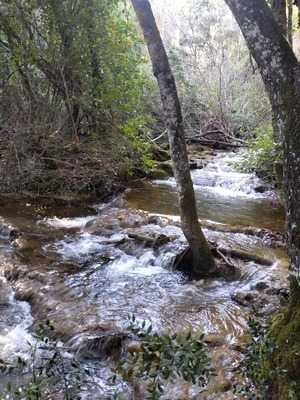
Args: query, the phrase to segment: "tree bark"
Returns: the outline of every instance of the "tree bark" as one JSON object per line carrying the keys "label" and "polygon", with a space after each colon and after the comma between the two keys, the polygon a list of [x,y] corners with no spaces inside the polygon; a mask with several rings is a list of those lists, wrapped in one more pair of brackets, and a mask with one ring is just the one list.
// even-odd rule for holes
{"label": "tree bark", "polygon": [[287,9],[287,5],[286,0],[273,0],[271,5],[274,16],[277,23],[281,29],[282,33],[286,36],[287,36],[287,15],[286,11]]}
{"label": "tree bark", "polygon": [[288,15],[287,32],[287,36],[291,47],[293,48],[293,0],[287,0],[288,4]]}
{"label": "tree bark", "polygon": [[271,102],[273,112],[283,145],[284,159],[284,177],[286,201],[289,254],[292,268],[299,270],[300,266],[300,141],[300,70],[298,61],[290,46],[281,33],[271,11],[264,0],[225,0],[230,8],[238,23],[253,57],[255,58]]}
{"label": "tree bark", "polygon": [[198,220],[194,191],[190,173],[186,146],[181,108],[178,96],[174,77],[171,70],[166,52],[152,12],[151,6],[148,0],[132,0],[132,4],[143,32],[148,49],[152,64],[154,75],[157,79],[160,91],[168,133],[173,168],[178,190],[182,229],[192,251],[193,259],[192,271],[194,276],[199,276],[204,275],[215,269],[215,263],[207,242]]}
{"label": "tree bark", "polygon": [[298,10],[298,27],[300,27],[300,0],[294,0],[294,4],[297,6]]}

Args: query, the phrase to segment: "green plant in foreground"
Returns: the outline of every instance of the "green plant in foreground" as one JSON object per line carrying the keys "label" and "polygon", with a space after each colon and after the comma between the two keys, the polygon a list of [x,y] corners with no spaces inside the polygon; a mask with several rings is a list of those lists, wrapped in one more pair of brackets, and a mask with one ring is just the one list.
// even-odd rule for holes
{"label": "green plant in foreground", "polygon": [[49,339],[48,335],[53,329],[51,322],[47,321],[44,325],[40,325],[37,331],[34,335],[34,341],[29,343],[30,349],[30,355],[26,361],[19,357],[14,365],[0,365],[2,373],[8,373],[23,377],[23,384],[16,386],[9,383],[5,392],[1,394],[0,399],[3,400],[40,400],[54,398],[53,396],[59,395],[63,400],[74,400],[79,398],[76,394],[80,386],[86,382],[88,371],[82,370],[79,363],[71,354],[66,352],[66,348],[56,341]]}
{"label": "green plant in foreground", "polygon": [[[148,394],[147,399],[155,400],[160,398],[164,391],[167,384],[180,377],[186,381],[204,387],[213,371],[210,366],[210,361],[207,354],[207,348],[203,341],[203,335],[197,335],[190,332],[170,335],[153,332],[151,324],[144,321],[139,324],[134,315],[130,317],[129,330],[139,342],[141,350],[133,353],[127,352],[120,361],[115,372],[132,384],[140,380],[145,381]],[[49,320],[43,325],[41,324],[34,335],[34,340],[29,343],[30,353],[26,360],[19,357],[15,364],[8,365],[0,360],[0,373],[19,378],[13,383],[9,383],[5,391],[0,394],[0,400],[45,400],[59,398],[65,400],[75,400],[81,398],[80,392],[95,391],[97,384],[92,378],[90,367],[84,367],[72,352],[60,342],[50,339],[51,333],[54,328]],[[116,392],[113,396],[99,395],[99,400],[115,400],[123,397]],[[112,382],[116,381],[115,373],[112,378]]]}
{"label": "green plant in foreground", "polygon": [[[277,348],[272,337],[269,333],[269,327],[263,326],[257,321],[253,319],[249,319],[248,323],[251,337],[251,341],[248,347],[245,359],[242,362],[240,367],[242,375],[246,383],[236,388],[236,393],[243,396],[242,399],[253,400],[264,400],[271,398],[269,395],[271,383],[277,380],[278,376],[285,377],[287,372],[282,368],[275,368],[271,364],[270,360],[272,359]],[[290,386],[288,400],[296,400],[293,384],[292,382]]]}
{"label": "green plant in foreground", "polygon": [[131,354],[126,354],[119,364],[117,369],[117,373],[127,380],[133,382],[137,379],[145,380],[148,394],[148,399],[154,400],[159,399],[164,392],[166,384],[180,377],[186,381],[204,387],[213,371],[210,365],[210,360],[207,354],[207,348],[203,341],[203,335],[196,335],[190,332],[186,333],[169,335],[153,332],[151,324],[137,321],[134,315],[129,317],[129,329],[133,334],[141,343],[141,351],[134,352]]}

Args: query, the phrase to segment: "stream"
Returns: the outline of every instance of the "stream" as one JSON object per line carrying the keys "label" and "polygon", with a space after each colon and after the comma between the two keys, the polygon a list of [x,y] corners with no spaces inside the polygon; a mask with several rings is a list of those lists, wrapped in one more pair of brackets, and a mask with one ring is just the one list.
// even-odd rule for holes
{"label": "stream", "polygon": [[[121,380],[111,384],[110,364],[103,356],[103,348],[90,348],[88,342],[98,335],[124,331],[128,315],[133,313],[137,319],[151,321],[154,330],[176,332],[190,329],[202,331],[207,337],[213,364],[217,372],[205,393],[194,385],[186,385],[179,381],[169,386],[165,399],[229,400],[238,398],[233,394],[232,385],[235,378],[235,368],[243,356],[239,349],[244,340],[248,318],[254,313],[263,319],[274,312],[280,303],[280,293],[285,290],[288,266],[286,251],[282,246],[275,246],[263,238],[243,233],[219,232],[212,229],[203,229],[207,237],[223,246],[243,250],[266,257],[274,262],[271,266],[264,266],[250,262],[235,260],[240,270],[240,278],[236,280],[214,279],[187,282],[186,277],[170,268],[175,257],[185,246],[185,240],[177,224],[178,212],[174,177],[164,180],[137,183],[123,195],[108,203],[77,208],[69,207],[64,208],[42,207],[26,201],[0,202],[0,300],[0,360],[11,362],[18,357],[29,357],[33,328],[37,322],[49,319],[53,322],[57,336],[75,352],[82,355],[84,365],[92,369],[95,386],[93,390],[82,388],[82,399],[105,399],[120,393],[122,399],[133,399],[130,387]],[[267,190],[260,194],[263,184],[255,175],[236,172],[233,165],[241,157],[234,153],[217,152],[204,168],[191,171],[200,219],[226,227],[251,227],[278,232],[284,232],[284,211],[275,193]],[[133,239],[137,236],[165,235],[171,240],[156,247]],[[24,234],[9,242],[9,233],[13,227]],[[8,377],[2,377],[0,389],[7,383]]]}

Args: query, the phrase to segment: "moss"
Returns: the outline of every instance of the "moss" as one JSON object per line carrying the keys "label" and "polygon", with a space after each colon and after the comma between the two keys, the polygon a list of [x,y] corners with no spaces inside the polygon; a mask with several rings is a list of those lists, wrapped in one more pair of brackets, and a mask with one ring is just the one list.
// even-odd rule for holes
{"label": "moss", "polygon": [[273,322],[270,328],[269,335],[273,340],[275,347],[268,361],[270,365],[270,369],[273,373],[269,374],[271,391],[274,399],[285,400],[300,400],[300,289],[298,284],[293,281],[291,285],[291,297],[290,302],[282,312],[274,318]]}
{"label": "moss", "polygon": [[169,177],[170,176],[167,171],[164,170],[159,168],[153,168],[149,174],[148,173],[149,178],[154,179],[164,179]]}

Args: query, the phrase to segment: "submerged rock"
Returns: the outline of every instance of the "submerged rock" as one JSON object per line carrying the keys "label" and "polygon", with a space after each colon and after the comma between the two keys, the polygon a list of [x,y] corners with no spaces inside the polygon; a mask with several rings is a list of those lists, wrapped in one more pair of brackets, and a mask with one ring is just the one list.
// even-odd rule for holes
{"label": "submerged rock", "polygon": [[218,335],[210,334],[205,336],[204,341],[208,346],[212,347],[216,347],[224,345],[225,342],[224,337]]}
{"label": "submerged rock", "polygon": [[146,247],[156,248],[161,246],[171,241],[171,238],[163,234],[154,233],[146,235],[142,232],[143,233],[133,232],[129,232],[128,237],[137,241],[141,243]]}
{"label": "submerged rock", "polygon": [[236,292],[232,294],[231,298],[237,303],[243,306],[248,306],[254,303],[254,301],[256,297],[256,293],[254,292]]}
{"label": "submerged rock", "polygon": [[113,323],[108,322],[106,323],[98,324],[89,328],[85,331],[74,336],[68,343],[73,351],[75,351],[80,357],[88,359],[104,359],[110,357],[116,360],[120,355],[125,341],[128,337],[128,334],[123,332]]}
{"label": "submerged rock", "polygon": [[257,193],[264,193],[272,190],[273,188],[269,185],[259,185],[255,187],[254,190]]}
{"label": "submerged rock", "polygon": [[4,306],[8,304],[10,300],[11,296],[11,291],[9,287],[7,282],[3,279],[0,278],[0,306]]}

